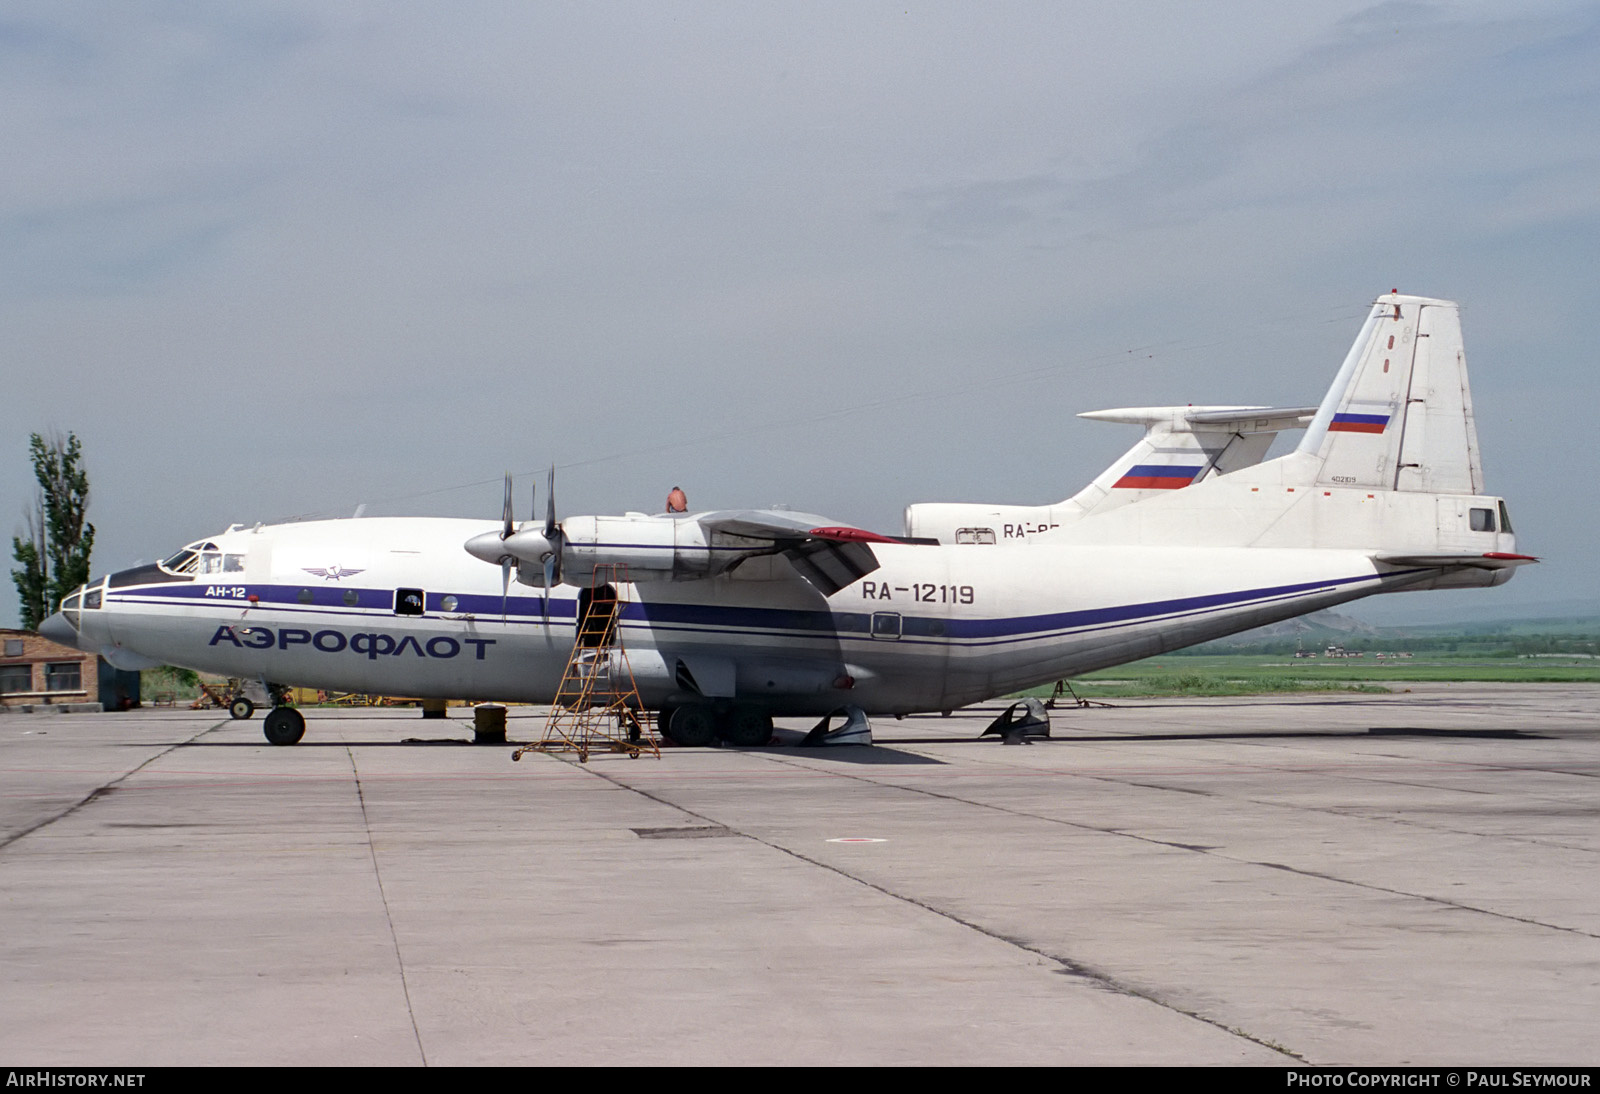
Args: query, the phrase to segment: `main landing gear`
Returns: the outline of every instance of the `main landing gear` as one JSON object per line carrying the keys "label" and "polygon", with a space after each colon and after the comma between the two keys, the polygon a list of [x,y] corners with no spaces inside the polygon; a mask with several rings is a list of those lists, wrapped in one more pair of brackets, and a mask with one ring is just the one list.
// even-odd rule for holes
{"label": "main landing gear", "polygon": [[269,712],[264,721],[264,733],[268,742],[275,745],[291,745],[301,741],[305,731],[305,721],[303,715],[296,709],[286,706],[276,706]]}
{"label": "main landing gear", "polygon": [[691,747],[709,747],[717,738],[734,747],[757,747],[766,745],[771,739],[773,728],[772,717],[759,707],[740,704],[721,710],[709,703],[695,703],[679,707],[662,709],[658,715],[658,724],[664,736],[680,746]]}

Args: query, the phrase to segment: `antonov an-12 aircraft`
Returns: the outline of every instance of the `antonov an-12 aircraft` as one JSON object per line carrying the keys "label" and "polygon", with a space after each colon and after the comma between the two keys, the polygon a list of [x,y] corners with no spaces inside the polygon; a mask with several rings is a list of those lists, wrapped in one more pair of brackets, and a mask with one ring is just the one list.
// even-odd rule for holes
{"label": "antonov an-12 aircraft", "polygon": [[[165,561],[103,576],[68,596],[40,631],[130,668],[166,664],[276,684],[422,697],[551,702],[593,595],[596,574],[626,573],[618,626],[641,697],[667,736],[682,745],[766,743],[774,716],[821,716],[851,705],[873,716],[943,711],[1388,591],[1502,585],[1530,556],[1518,553],[1504,501],[1485,495],[1456,303],[1393,293],[1379,298],[1319,407],[1142,407],[1091,416],[1146,425],[1145,439],[1082,492],[1056,506],[912,505],[904,537],[888,537],[787,510],[557,517],[552,488],[545,520],[514,524],[508,499],[502,521],[372,518],[233,528],[184,547]],[[304,717],[280,705],[265,718],[268,741],[290,745],[304,734]],[[1295,451],[1264,461],[1273,434],[1305,428]]]}

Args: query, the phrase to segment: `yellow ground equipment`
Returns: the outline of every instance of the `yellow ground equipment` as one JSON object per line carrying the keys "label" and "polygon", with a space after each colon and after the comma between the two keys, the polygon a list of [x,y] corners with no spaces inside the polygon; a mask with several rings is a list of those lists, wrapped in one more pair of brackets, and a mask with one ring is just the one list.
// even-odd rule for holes
{"label": "yellow ground equipment", "polygon": [[625,567],[618,565],[596,566],[592,586],[581,599],[576,639],[548,717],[541,740],[518,749],[511,755],[514,761],[530,750],[551,753],[575,752],[580,762],[587,762],[592,751],[613,752],[636,758],[645,752],[660,758],[659,741],[650,724],[650,713],[643,708],[620,633],[620,620],[626,603],[620,592],[628,587]]}

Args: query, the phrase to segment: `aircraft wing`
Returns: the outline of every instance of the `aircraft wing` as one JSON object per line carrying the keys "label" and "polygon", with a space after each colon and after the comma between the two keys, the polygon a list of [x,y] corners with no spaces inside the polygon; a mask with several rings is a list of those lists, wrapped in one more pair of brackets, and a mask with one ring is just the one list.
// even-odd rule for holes
{"label": "aircraft wing", "polygon": [[737,510],[706,513],[695,518],[713,545],[727,543],[730,537],[745,541],[767,541],[772,547],[755,553],[781,553],[801,576],[827,597],[880,567],[871,543],[912,542],[836,523],[817,515],[763,510]]}
{"label": "aircraft wing", "polygon": [[698,514],[694,519],[709,532],[762,540],[785,541],[796,539],[839,542],[917,542],[903,537],[893,537],[833,522],[822,516],[779,510],[729,510]]}

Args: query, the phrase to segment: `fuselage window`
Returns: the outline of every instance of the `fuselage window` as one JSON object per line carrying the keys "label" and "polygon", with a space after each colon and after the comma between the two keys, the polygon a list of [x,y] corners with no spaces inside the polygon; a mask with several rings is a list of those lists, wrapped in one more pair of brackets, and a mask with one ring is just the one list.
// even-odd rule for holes
{"label": "fuselage window", "polygon": [[902,618],[899,613],[891,612],[873,613],[872,622],[872,638],[894,640],[901,638],[902,626]]}
{"label": "fuselage window", "polygon": [[424,613],[424,595],[421,589],[396,589],[394,611],[396,615],[419,616]]}
{"label": "fuselage window", "polygon": [[1470,513],[1470,528],[1476,532],[1496,532],[1495,515],[1493,509],[1483,508],[1471,508]]}

